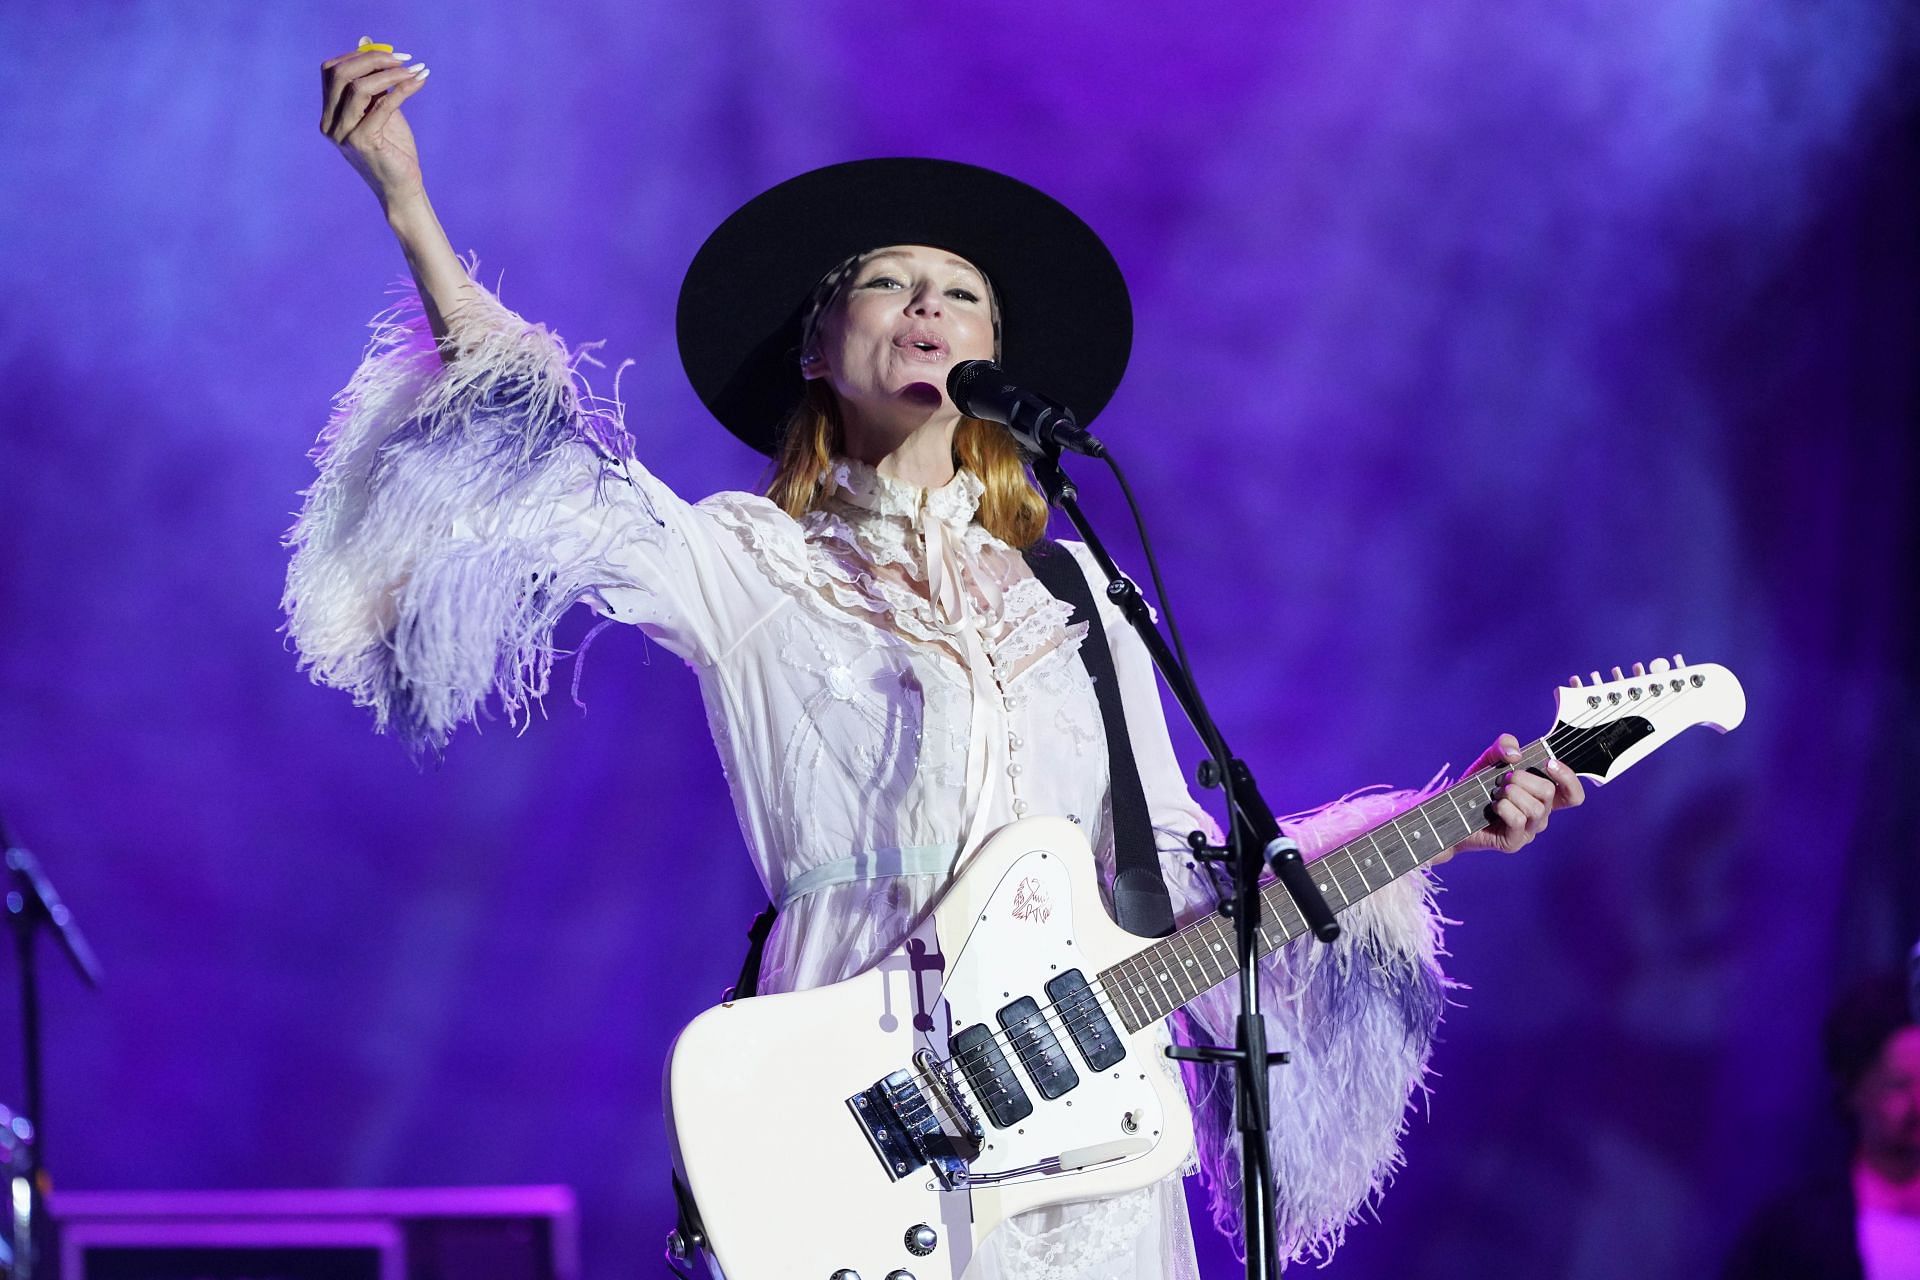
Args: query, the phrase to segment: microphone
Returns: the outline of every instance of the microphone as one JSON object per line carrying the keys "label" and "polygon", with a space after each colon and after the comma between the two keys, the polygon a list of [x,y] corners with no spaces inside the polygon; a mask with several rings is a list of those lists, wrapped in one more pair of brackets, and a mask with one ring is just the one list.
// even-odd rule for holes
{"label": "microphone", "polygon": [[1066,450],[1097,458],[1106,456],[1104,445],[1079,426],[1067,406],[1013,383],[1004,370],[990,360],[977,359],[958,362],[950,372],[947,385],[950,398],[964,415],[1006,425],[1027,452],[1050,457]]}

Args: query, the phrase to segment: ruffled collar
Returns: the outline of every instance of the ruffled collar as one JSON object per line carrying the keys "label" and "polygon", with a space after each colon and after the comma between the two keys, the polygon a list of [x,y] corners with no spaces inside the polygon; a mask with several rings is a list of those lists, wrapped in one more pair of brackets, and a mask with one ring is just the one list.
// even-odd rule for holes
{"label": "ruffled collar", "polygon": [[922,513],[952,528],[964,528],[973,522],[985,486],[972,472],[959,468],[950,482],[930,490],[879,473],[873,466],[852,458],[838,458],[830,465],[823,482],[834,500],[861,512],[905,519],[909,525],[917,524]]}

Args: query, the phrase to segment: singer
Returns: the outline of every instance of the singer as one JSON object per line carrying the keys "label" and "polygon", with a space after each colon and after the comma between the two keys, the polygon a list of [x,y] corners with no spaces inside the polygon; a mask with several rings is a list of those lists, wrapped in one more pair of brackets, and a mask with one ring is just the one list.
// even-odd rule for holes
{"label": "singer", "polygon": [[[518,719],[548,690],[555,622],[576,603],[641,629],[695,669],[753,862],[781,912],[764,960],[762,990],[790,990],[844,979],[897,943],[961,858],[1002,826],[1028,815],[1059,814],[1082,826],[1110,877],[1117,843],[1139,838],[1158,846],[1173,911],[1182,920],[1213,909],[1210,880],[1189,863],[1185,835],[1215,826],[1185,789],[1144,649],[1120,616],[1098,607],[1152,830],[1115,831],[1101,705],[1080,651],[1092,632],[1037,579],[1024,552],[1044,553],[1048,511],[1005,427],[960,413],[946,387],[956,362],[999,359],[1089,425],[1118,387],[1131,348],[1131,304],[1115,260],[1083,220],[1034,187],[985,169],[930,159],[863,160],[808,172],[766,191],[729,216],[696,253],[679,295],[679,355],[699,396],[725,428],[776,460],[766,493],[724,492],[692,504],[643,467],[618,405],[592,396],[578,375],[579,354],[487,293],[456,255],[429,204],[401,103],[426,83],[391,55],[369,48],[325,63],[323,129],[378,196],[419,292],[380,322],[321,437],[317,477],[297,521],[284,604],[303,668],[371,709],[377,726],[431,752],[491,700]],[[1282,1252],[1297,1258],[1329,1251],[1396,1164],[1402,1115],[1423,1074],[1442,999],[1437,920],[1422,873],[1387,888],[1347,912],[1337,945],[1297,944],[1265,961],[1271,1044],[1296,1054],[1273,1078]],[[1170,1277],[1196,1274],[1183,1190],[1176,1179],[1139,1192],[1026,1214],[997,1234],[968,1274],[983,1277]],[[1564,769],[1549,779],[1515,771],[1473,845],[1518,850],[1583,793]],[[1239,1209],[1228,1087],[1207,1080],[1194,1099],[1217,1224],[1232,1232]],[[1404,791],[1335,803],[1291,825],[1309,856],[1412,801]],[[1230,988],[1203,999],[1167,1035],[1230,1043],[1235,1000]],[[1514,738],[1502,735],[1486,759],[1518,758]]]}

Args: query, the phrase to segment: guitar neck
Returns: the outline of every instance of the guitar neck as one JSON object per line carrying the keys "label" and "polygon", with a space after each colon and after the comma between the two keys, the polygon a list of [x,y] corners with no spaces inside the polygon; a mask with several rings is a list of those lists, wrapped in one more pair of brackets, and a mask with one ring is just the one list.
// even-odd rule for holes
{"label": "guitar neck", "polygon": [[[1488,826],[1486,811],[1499,779],[1509,769],[1538,768],[1554,757],[1545,738],[1524,746],[1519,764],[1488,767],[1314,860],[1309,867],[1314,881],[1336,913],[1420,867],[1460,841]],[[1129,1032],[1149,1026],[1236,974],[1236,924],[1225,916],[1214,912],[1103,971],[1098,977]],[[1308,930],[1293,899],[1278,882],[1269,882],[1260,892],[1259,954],[1265,956]]]}

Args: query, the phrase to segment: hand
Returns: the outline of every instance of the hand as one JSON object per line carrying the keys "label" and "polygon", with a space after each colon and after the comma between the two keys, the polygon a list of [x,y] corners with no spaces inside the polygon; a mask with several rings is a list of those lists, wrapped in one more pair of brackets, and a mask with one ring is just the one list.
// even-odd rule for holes
{"label": "hand", "polygon": [[1509,853],[1518,851],[1545,829],[1553,810],[1575,807],[1584,802],[1584,787],[1578,775],[1561,760],[1549,760],[1544,770],[1546,777],[1516,767],[1522,757],[1516,737],[1505,733],[1471,766],[1469,773],[1488,767],[1507,766],[1493,795],[1489,826],[1464,840],[1435,861],[1444,861],[1461,848],[1493,848]]}
{"label": "hand", "polygon": [[425,192],[416,147],[409,125],[399,111],[400,104],[423,87],[429,70],[423,64],[405,65],[409,55],[364,48],[331,59],[322,64],[323,102],[320,126],[385,205]]}

